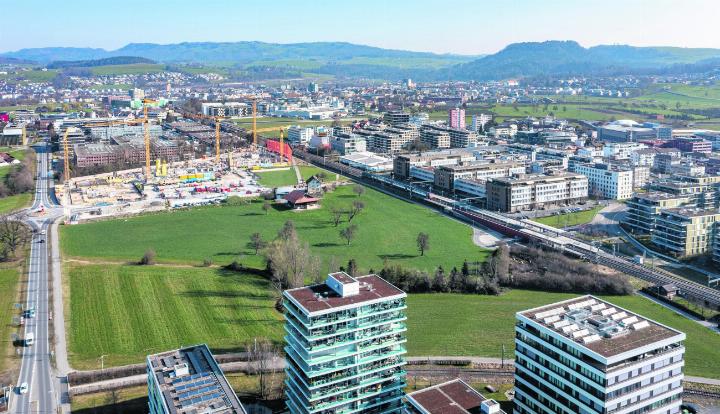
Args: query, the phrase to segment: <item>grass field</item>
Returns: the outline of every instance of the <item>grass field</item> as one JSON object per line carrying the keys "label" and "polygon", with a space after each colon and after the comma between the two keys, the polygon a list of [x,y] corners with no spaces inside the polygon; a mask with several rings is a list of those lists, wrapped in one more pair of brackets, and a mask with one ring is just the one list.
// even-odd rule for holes
{"label": "grass field", "polygon": [[[260,184],[266,187],[272,188],[282,186],[293,185],[297,184],[297,178],[294,170],[291,166],[289,169],[283,170],[267,171],[263,172],[261,171],[257,172]],[[312,166],[299,166],[301,176],[305,179],[309,178],[313,175],[323,172],[322,169]],[[335,177],[334,173],[325,172],[330,176]]]}
{"label": "grass field", "polygon": [[19,298],[17,294],[18,285],[20,278],[20,272],[23,267],[15,263],[10,264],[3,264],[0,268],[0,301],[0,374],[9,368],[9,359],[13,354],[14,348],[11,341],[11,334],[18,331],[17,327],[11,325],[12,317],[18,315],[18,311],[13,306]]}
{"label": "grass field", "polygon": [[558,228],[560,228],[585,224],[593,220],[593,219],[603,207],[601,206],[597,206],[592,209],[578,212],[575,212],[533,219],[533,221]]}
{"label": "grass field", "polygon": [[98,368],[98,356],[108,354],[105,364],[116,365],[141,362],[146,354],[198,343],[207,343],[217,352],[234,352],[257,337],[264,337],[276,342],[282,339],[282,315],[275,310],[267,281],[256,276],[246,274],[230,273],[215,269],[186,267],[143,267],[132,265],[87,265],[69,264],[66,269],[70,285],[69,350],[71,363],[74,368],[85,369]]}
{"label": "grass field", "polygon": [[[450,355],[500,357],[502,345],[506,346],[506,358],[513,358],[514,316],[516,312],[576,296],[577,295],[517,290],[513,290],[498,296],[486,296],[451,294],[426,294],[410,295],[408,301],[408,350],[411,355]],[[717,350],[720,346],[720,336],[706,328],[640,296],[625,296],[621,297],[605,297],[608,301],[686,333],[686,374],[720,379],[720,372],[717,368]]]}
{"label": "grass field", "polygon": [[32,193],[26,193],[0,198],[0,214],[5,214],[24,208],[28,206],[32,203],[33,195]]}
{"label": "grass field", "polygon": [[[241,206],[204,207],[186,210],[146,215],[132,218],[60,227],[64,256],[137,261],[148,247],[155,249],[159,261],[197,264],[207,257],[218,263],[229,263],[240,254],[248,255],[242,260],[250,265],[263,266],[260,258],[247,245],[250,235],[259,231],[267,241],[273,239],[285,221],[294,220],[300,237],[310,244],[311,251],[327,261],[331,257],[335,257],[338,263],[346,263],[351,258],[355,258],[360,268],[365,270],[381,268],[385,260],[405,266],[432,271],[440,264],[447,269],[462,264],[463,260],[482,260],[488,252],[472,244],[470,227],[447,218],[432,210],[405,202],[370,189],[360,198],[367,207],[351,222],[358,225],[357,237],[349,247],[337,234],[347,223],[334,228],[329,211],[332,206],[346,208],[356,199],[351,186],[342,186],[324,197],[321,208],[307,211],[293,211],[273,208],[267,215],[261,209],[263,202],[257,201]],[[431,248],[421,257],[416,247],[416,236],[420,231],[429,233]]]}
{"label": "grass field", "polygon": [[90,70],[93,75],[111,75],[134,74],[157,73],[161,72],[165,69],[165,65],[161,64],[138,63],[134,64],[112,65],[89,67]]}

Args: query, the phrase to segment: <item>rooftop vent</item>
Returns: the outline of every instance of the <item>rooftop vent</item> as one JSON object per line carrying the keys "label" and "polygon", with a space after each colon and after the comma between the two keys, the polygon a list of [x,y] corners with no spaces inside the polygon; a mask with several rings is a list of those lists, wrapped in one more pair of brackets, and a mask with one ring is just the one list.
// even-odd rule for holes
{"label": "rooftop vent", "polygon": [[181,364],[179,364],[175,365],[173,370],[175,377],[179,377],[184,376],[189,374],[189,368],[186,362]]}

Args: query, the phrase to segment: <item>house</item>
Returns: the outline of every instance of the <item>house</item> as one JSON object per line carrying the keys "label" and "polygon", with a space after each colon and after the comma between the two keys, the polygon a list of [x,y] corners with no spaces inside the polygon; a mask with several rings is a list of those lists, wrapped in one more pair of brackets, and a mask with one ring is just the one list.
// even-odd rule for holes
{"label": "house", "polygon": [[318,207],[320,199],[312,196],[308,195],[304,189],[298,189],[291,192],[284,196],[283,198],[292,209],[307,209],[314,208]]}
{"label": "house", "polygon": [[670,283],[670,284],[661,285],[657,287],[657,290],[660,295],[667,298],[671,300],[678,294],[679,290],[674,284]]}
{"label": "house", "polygon": [[6,166],[15,164],[19,164],[20,162],[19,160],[9,154],[4,152],[0,152],[0,166]]}
{"label": "house", "polygon": [[323,193],[323,183],[317,175],[314,175],[306,180],[306,191],[308,195],[315,196],[321,196]]}

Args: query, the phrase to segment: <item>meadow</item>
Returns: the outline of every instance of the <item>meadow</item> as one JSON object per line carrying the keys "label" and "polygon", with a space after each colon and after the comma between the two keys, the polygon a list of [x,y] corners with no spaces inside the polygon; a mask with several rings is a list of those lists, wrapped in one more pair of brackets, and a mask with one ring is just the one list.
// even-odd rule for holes
{"label": "meadow", "polygon": [[[256,172],[259,178],[258,182],[265,187],[272,188],[282,186],[294,185],[297,184],[297,178],[294,169],[292,167],[282,170],[260,171]],[[299,166],[301,176],[305,180],[316,174],[323,172],[321,169],[313,166]],[[334,177],[335,174],[325,172],[330,176]]]}
{"label": "meadow", "polygon": [[569,227],[588,223],[593,220],[593,219],[603,207],[601,206],[597,206],[588,210],[568,213],[533,219],[534,221],[557,228]]}

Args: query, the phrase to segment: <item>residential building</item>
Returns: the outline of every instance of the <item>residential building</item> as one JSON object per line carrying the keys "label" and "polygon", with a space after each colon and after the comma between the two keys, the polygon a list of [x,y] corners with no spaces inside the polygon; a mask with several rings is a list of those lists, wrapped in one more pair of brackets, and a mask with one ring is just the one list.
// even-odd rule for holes
{"label": "residential building", "polygon": [[543,207],[571,203],[587,199],[588,195],[588,179],[584,175],[573,173],[560,173],[547,175],[521,175],[509,177],[488,179],[486,185],[487,209],[495,211],[510,212],[535,209]]}
{"label": "residential building", "polygon": [[471,130],[475,132],[483,131],[484,132],[486,124],[492,121],[492,115],[486,114],[480,114],[478,115],[473,115],[472,118]]}
{"label": "residential building", "polygon": [[687,196],[691,205],[700,208],[720,208],[720,176],[707,176],[688,177],[678,176],[672,181],[661,181],[652,183],[650,186],[652,190],[660,191],[678,196]]}
{"label": "residential building", "polygon": [[287,138],[290,143],[298,144],[302,145],[306,145],[314,135],[314,129],[311,127],[304,127],[297,125],[291,126],[287,129]]}
{"label": "residential building", "polygon": [[457,165],[476,161],[476,157],[471,151],[460,149],[452,149],[454,150],[432,151],[415,154],[407,154],[397,155],[393,161],[393,172],[395,177],[401,179],[405,179],[410,177],[410,171],[411,167],[424,167],[435,168],[444,165]]}
{"label": "residential building", "polygon": [[420,134],[420,141],[425,144],[432,149],[445,149],[450,148],[450,136],[447,131],[443,131],[437,130],[433,128],[422,128]]}
{"label": "residential building", "polygon": [[359,152],[367,152],[367,145],[365,137],[350,133],[334,133],[333,137],[331,141],[331,146],[334,151],[336,151],[342,155],[347,155]]}
{"label": "residential building", "polygon": [[203,344],[147,356],[146,361],[146,367],[148,382],[148,405],[150,414],[212,413],[223,414],[246,414],[245,410],[207,346]]}
{"label": "residential building", "polygon": [[406,414],[505,414],[499,403],[494,400],[486,398],[461,379],[456,379],[438,384],[410,393],[406,397],[407,401]]}
{"label": "residential building", "polygon": [[514,414],[600,414],[681,413],[685,334],[593,296],[588,295],[516,313],[515,341],[516,347]]}
{"label": "residential building", "polygon": [[202,103],[201,106],[203,115],[214,117],[229,117],[248,116],[252,114],[251,106],[243,102],[226,102],[222,103],[219,102],[215,103]]}
{"label": "residential building", "polygon": [[525,168],[522,164],[514,163],[486,163],[479,162],[477,163],[458,165],[446,165],[435,168],[434,185],[441,189],[450,191],[455,189],[455,184],[456,180],[464,179],[479,180],[486,180],[490,178],[508,177],[514,174],[521,174],[525,173]]}
{"label": "residential building", "polygon": [[287,290],[283,293],[286,312],[286,388],[287,406],[291,414],[349,413],[378,414],[402,412],[405,382],[404,359],[406,338],[405,293],[376,275],[368,275],[355,278],[343,272],[328,274],[325,284]]}
{"label": "residential building", "polygon": [[459,108],[453,108],[448,111],[448,125],[452,128],[461,129],[465,129],[466,125],[465,113],[465,109]]}
{"label": "residential building", "polygon": [[314,82],[310,82],[308,85],[307,90],[310,93],[318,93],[320,89],[319,84]]}
{"label": "residential building", "polygon": [[633,193],[634,182],[632,169],[623,169],[618,166],[609,164],[591,164],[575,163],[570,166],[570,171],[585,175],[588,179],[590,195],[607,199],[622,200],[630,198]]}
{"label": "residential building", "polygon": [[110,165],[114,164],[123,160],[119,146],[106,144],[94,144],[79,144],[74,146],[74,164],[78,167],[82,168],[84,167]]}
{"label": "residential building", "polygon": [[681,160],[680,155],[681,155],[680,151],[674,148],[658,148],[653,162],[653,169],[658,172],[664,174],[669,174],[673,167],[679,164]]}
{"label": "residential building", "polygon": [[657,218],[662,210],[689,205],[690,201],[689,197],[677,195],[656,191],[652,191],[647,193],[637,193],[626,203],[628,210],[622,221],[626,225],[629,227],[631,232],[637,234],[650,234],[654,231]]}
{"label": "residential building", "polygon": [[401,111],[389,111],[384,114],[383,118],[383,122],[387,124],[392,125],[405,124],[410,122],[410,114],[405,113]]}
{"label": "residential building", "polygon": [[613,158],[617,160],[625,160],[630,159],[633,153],[647,148],[647,146],[643,144],[635,142],[613,142],[606,144],[603,148],[603,156],[609,158]]}
{"label": "residential building", "polygon": [[[476,132],[467,130],[465,129],[451,128],[440,125],[426,124],[421,127],[421,141],[424,135],[429,142],[433,142],[430,137],[433,132],[447,133],[449,140],[449,147],[454,148],[465,148],[473,146],[477,143],[478,137]],[[437,142],[446,143],[444,136]]]}
{"label": "residential building", "polygon": [[703,254],[711,250],[713,246],[715,227],[715,223],[720,220],[720,212],[716,209],[686,208],[673,208],[661,211],[655,222],[655,230],[652,234],[651,240],[656,246],[660,247],[674,256],[679,257],[693,256]]}

